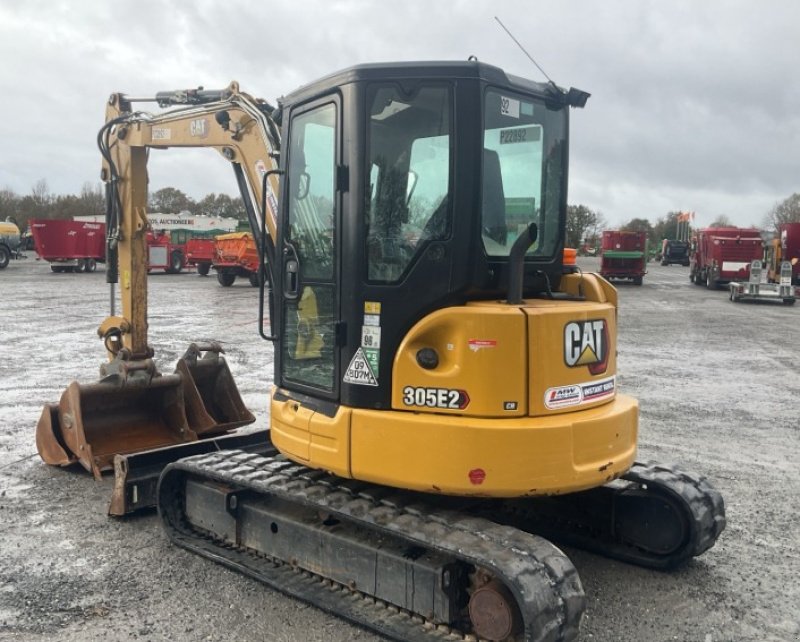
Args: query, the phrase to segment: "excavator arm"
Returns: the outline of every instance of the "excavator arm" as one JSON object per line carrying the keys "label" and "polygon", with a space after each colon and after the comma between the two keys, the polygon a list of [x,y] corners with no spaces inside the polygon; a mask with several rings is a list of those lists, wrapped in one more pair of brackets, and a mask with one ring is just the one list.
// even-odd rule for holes
{"label": "excavator arm", "polygon": [[[37,427],[37,445],[42,458],[49,464],[66,465],[79,462],[99,479],[101,472],[116,468],[117,480],[111,513],[124,514],[135,498],[119,498],[118,489],[124,486],[129,467],[127,457],[157,449],[170,450],[160,461],[170,461],[182,455],[180,447],[207,439],[214,439],[256,419],[244,404],[223,355],[219,343],[192,343],[172,374],[161,374],[153,360],[154,352],[148,343],[147,248],[148,150],[175,147],[204,147],[216,149],[234,168],[253,232],[258,241],[262,270],[274,265],[274,241],[276,237],[280,136],[273,106],[245,94],[235,81],[222,91],[191,90],[159,93],[154,98],[136,99],[117,93],[108,98],[105,123],[97,137],[103,159],[102,178],[106,185],[107,280],[111,287],[110,314],[97,329],[108,352],[108,362],[101,366],[101,380],[94,384],[71,383],[57,404],[46,404]],[[131,108],[137,102],[154,102],[168,110],[153,114]],[[119,288],[120,314],[116,314],[116,284]]]}
{"label": "excavator arm", "polygon": [[[175,147],[213,148],[233,164],[254,233],[266,225],[265,234],[256,234],[266,242],[259,245],[263,265],[271,266],[277,229],[278,160],[280,145],[279,129],[271,114],[275,110],[264,101],[240,92],[238,83],[232,82],[227,89],[216,91],[193,90],[159,93],[152,99],[132,99],[118,93],[110,96],[106,110],[106,121],[97,138],[103,158],[102,178],[107,190],[108,281],[112,284],[112,314],[98,328],[112,359],[121,353],[126,360],[147,359],[153,355],[147,343],[147,170],[148,150]],[[155,115],[132,110],[132,103],[153,101],[170,110]],[[121,317],[113,314],[113,284],[120,283]]]}

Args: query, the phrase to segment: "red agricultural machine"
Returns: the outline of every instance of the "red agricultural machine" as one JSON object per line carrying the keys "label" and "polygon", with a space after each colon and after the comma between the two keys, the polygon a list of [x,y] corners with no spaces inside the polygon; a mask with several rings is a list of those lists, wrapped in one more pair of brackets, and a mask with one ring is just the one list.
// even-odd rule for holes
{"label": "red agricultural machine", "polygon": [[764,243],[759,231],[754,228],[721,227],[699,229],[693,239],[690,261],[690,281],[698,285],[705,285],[710,289],[716,289],[731,282],[744,282],[749,280],[751,262],[755,260],[762,261],[764,253]]}
{"label": "red agricultural machine", "polygon": [[52,272],[91,272],[95,270],[97,263],[105,261],[105,224],[67,220],[41,219],[30,219],[29,225],[34,241],[35,250],[39,257],[49,262]]}
{"label": "red agricultural machine", "polygon": [[607,230],[602,233],[602,252],[600,274],[608,280],[630,280],[636,285],[642,285],[643,278],[646,273],[647,247],[647,237],[646,232]]}
{"label": "red agricultural machine", "polygon": [[[40,258],[49,262],[53,272],[90,272],[95,271],[98,262],[105,262],[106,228],[105,223],[57,219],[30,219],[29,225],[34,241],[34,248]],[[183,245],[172,243],[170,233],[166,231],[148,231],[147,235],[148,257],[148,270],[162,270],[171,274],[179,273],[186,265],[185,250]]]}
{"label": "red agricultural machine", "polygon": [[200,275],[205,276],[209,274],[215,255],[215,240],[212,238],[190,238],[185,245],[185,255],[187,264],[195,268]]}

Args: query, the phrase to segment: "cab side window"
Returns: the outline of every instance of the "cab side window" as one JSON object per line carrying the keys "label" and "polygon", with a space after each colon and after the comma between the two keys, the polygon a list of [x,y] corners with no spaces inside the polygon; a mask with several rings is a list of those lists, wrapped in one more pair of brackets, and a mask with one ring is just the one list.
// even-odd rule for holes
{"label": "cab side window", "polygon": [[425,241],[447,238],[450,230],[451,104],[449,88],[423,85],[408,93],[395,86],[375,86],[367,93],[370,110],[369,141],[369,176],[366,213],[368,277],[369,281],[392,282],[400,280],[408,267],[419,254]]}

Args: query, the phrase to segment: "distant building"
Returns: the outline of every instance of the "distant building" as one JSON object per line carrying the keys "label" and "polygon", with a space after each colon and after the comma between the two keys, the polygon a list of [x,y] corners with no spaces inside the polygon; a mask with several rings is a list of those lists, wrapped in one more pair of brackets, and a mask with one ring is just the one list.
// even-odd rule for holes
{"label": "distant building", "polygon": [[[212,237],[217,235],[236,231],[239,224],[239,220],[228,217],[217,217],[202,215],[194,215],[187,211],[176,214],[148,213],[147,217],[153,231],[165,230],[170,232],[171,241],[176,244],[183,244],[190,238]],[[105,216],[75,216],[74,220],[82,222],[105,222]]]}

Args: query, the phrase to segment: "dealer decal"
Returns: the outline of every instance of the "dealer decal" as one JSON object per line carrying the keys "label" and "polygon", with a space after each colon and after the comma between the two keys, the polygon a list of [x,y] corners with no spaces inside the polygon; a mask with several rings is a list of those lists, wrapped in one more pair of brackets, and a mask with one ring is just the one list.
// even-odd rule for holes
{"label": "dealer decal", "polygon": [[591,403],[613,397],[615,393],[615,376],[606,379],[587,383],[549,388],[544,394],[544,405],[551,410]]}
{"label": "dealer decal", "polygon": [[588,366],[591,374],[600,374],[606,371],[608,354],[608,332],[605,320],[572,321],[566,324],[564,331],[564,356],[565,362],[568,367]]}
{"label": "dealer decal", "polygon": [[555,409],[563,407],[571,406],[580,404],[582,399],[580,386],[573,385],[563,386],[548,389],[545,394],[544,400],[545,406],[549,409]]}
{"label": "dealer decal", "polygon": [[403,390],[403,403],[407,406],[414,406],[445,409],[462,410],[466,408],[470,400],[469,396],[465,390],[440,388],[406,386]]}

